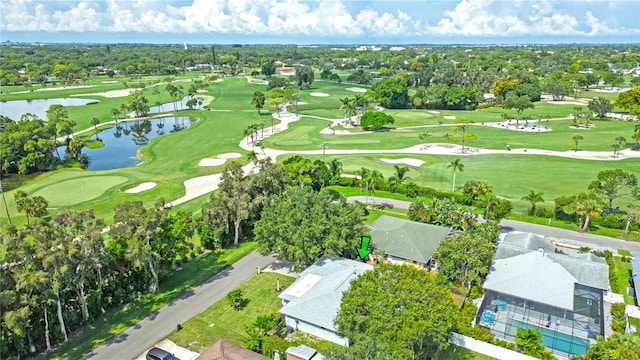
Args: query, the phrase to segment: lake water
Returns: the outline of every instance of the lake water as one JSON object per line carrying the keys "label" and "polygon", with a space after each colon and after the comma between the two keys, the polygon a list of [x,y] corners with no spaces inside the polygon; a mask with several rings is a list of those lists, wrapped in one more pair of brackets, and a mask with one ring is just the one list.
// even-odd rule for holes
{"label": "lake water", "polygon": [[[82,152],[90,158],[90,162],[88,170],[105,170],[121,168],[133,166],[143,162],[137,155],[137,150],[148,144],[152,138],[173,132],[180,131],[190,127],[196,120],[195,118],[185,117],[166,117],[157,119],[126,122],[120,122],[118,125],[99,133],[98,136],[106,146],[96,149],[92,149],[84,148]],[[65,147],[62,147],[59,151],[63,154]]]}
{"label": "lake water", "polygon": [[46,113],[50,106],[54,104],[57,104],[65,106],[82,106],[92,102],[99,102],[99,100],[78,98],[56,98],[52,99],[40,99],[26,100],[4,101],[0,101],[0,114],[8,117],[15,121],[19,120],[24,113],[32,113],[45,120],[47,119]]}

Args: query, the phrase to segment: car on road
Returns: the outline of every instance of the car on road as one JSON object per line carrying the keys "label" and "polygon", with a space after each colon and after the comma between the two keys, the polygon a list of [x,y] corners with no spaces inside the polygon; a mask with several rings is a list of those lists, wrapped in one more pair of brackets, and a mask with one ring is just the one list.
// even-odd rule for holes
{"label": "car on road", "polygon": [[167,351],[160,348],[154,347],[147,352],[146,356],[146,360],[180,360],[172,355],[174,354],[172,354]]}

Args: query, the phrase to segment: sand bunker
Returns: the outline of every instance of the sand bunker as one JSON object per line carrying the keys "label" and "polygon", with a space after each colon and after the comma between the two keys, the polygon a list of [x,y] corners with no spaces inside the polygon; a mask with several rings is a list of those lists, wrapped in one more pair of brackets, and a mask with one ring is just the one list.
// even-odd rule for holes
{"label": "sand bunker", "polygon": [[353,92],[364,93],[368,90],[366,88],[350,87],[352,88],[346,88],[345,90],[351,91]]}
{"label": "sand bunker", "polygon": [[109,84],[118,83],[118,81],[114,80],[110,80],[112,81],[102,81],[101,83],[105,84]]}
{"label": "sand bunker", "polygon": [[454,116],[443,116],[444,119],[453,120],[457,118]]}
{"label": "sand bunker", "polygon": [[438,111],[427,111],[428,113],[435,114],[440,114],[440,112]]}
{"label": "sand bunker", "polygon": [[124,192],[126,193],[139,193],[154,188],[157,184],[154,182],[145,182],[140,184],[133,188],[128,189]]}
{"label": "sand bunker", "polygon": [[409,158],[393,159],[381,158],[380,160],[383,162],[393,164],[404,164],[412,166],[420,166],[424,164],[425,162],[421,160],[417,159]]}
{"label": "sand bunker", "polygon": [[222,159],[229,159],[238,158],[242,157],[242,154],[238,153],[225,153],[217,156],[217,158]]}
{"label": "sand bunker", "polygon": [[[306,105],[309,103],[305,102],[299,101],[298,100],[297,105]],[[292,103],[291,105],[293,105]]]}
{"label": "sand bunker", "polygon": [[49,91],[66,90],[71,89],[88,88],[95,87],[95,85],[86,85],[82,86],[67,86],[51,88],[41,88],[34,91]]}
{"label": "sand bunker", "polygon": [[99,96],[109,98],[128,97],[132,92],[137,91],[142,89],[124,89],[122,90],[113,90],[105,92],[96,93],[82,94],[75,94],[70,96]]}
{"label": "sand bunker", "polygon": [[227,160],[228,159],[210,158],[206,158],[199,161],[198,166],[219,166],[224,164]]}
{"label": "sand bunker", "polygon": [[317,92],[313,92],[309,94],[311,95],[309,96],[320,97],[327,97],[330,95],[326,93]]}
{"label": "sand bunker", "polygon": [[225,164],[225,162],[229,159],[238,158],[242,157],[242,154],[238,153],[225,153],[217,156],[213,158],[205,158],[199,161],[198,166],[219,166]]}

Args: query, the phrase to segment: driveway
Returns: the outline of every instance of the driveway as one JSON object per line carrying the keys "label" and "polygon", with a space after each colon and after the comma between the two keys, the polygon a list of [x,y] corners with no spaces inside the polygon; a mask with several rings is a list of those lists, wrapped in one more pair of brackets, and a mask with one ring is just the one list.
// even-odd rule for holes
{"label": "driveway", "polygon": [[[622,249],[631,251],[640,252],[640,242],[626,241],[609,237],[563,229],[513,220],[502,220],[500,224],[503,230],[528,232],[537,234],[548,237],[555,241],[567,244],[581,246],[587,246],[593,249]],[[366,202],[368,203],[383,204],[395,208],[408,209],[411,203],[406,201],[382,198],[376,198],[373,201],[370,196]],[[347,198],[347,202],[360,202],[365,203],[365,196],[352,196]]]}
{"label": "driveway", "polygon": [[241,285],[254,275],[258,266],[262,269],[274,262],[275,258],[271,256],[263,256],[254,251],[187,293],[144,319],[85,356],[81,359],[103,360],[122,359],[134,359],[164,338],[177,328],[177,324],[181,324],[200,313],[225,296],[230,291]]}

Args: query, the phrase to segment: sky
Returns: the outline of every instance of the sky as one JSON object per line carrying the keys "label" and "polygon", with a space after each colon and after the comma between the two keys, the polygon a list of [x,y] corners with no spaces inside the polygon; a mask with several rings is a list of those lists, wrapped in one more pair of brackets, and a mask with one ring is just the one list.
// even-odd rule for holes
{"label": "sky", "polygon": [[640,43],[640,0],[366,0],[1,0],[0,5],[0,41],[25,42],[128,43],[259,44],[473,44]]}

